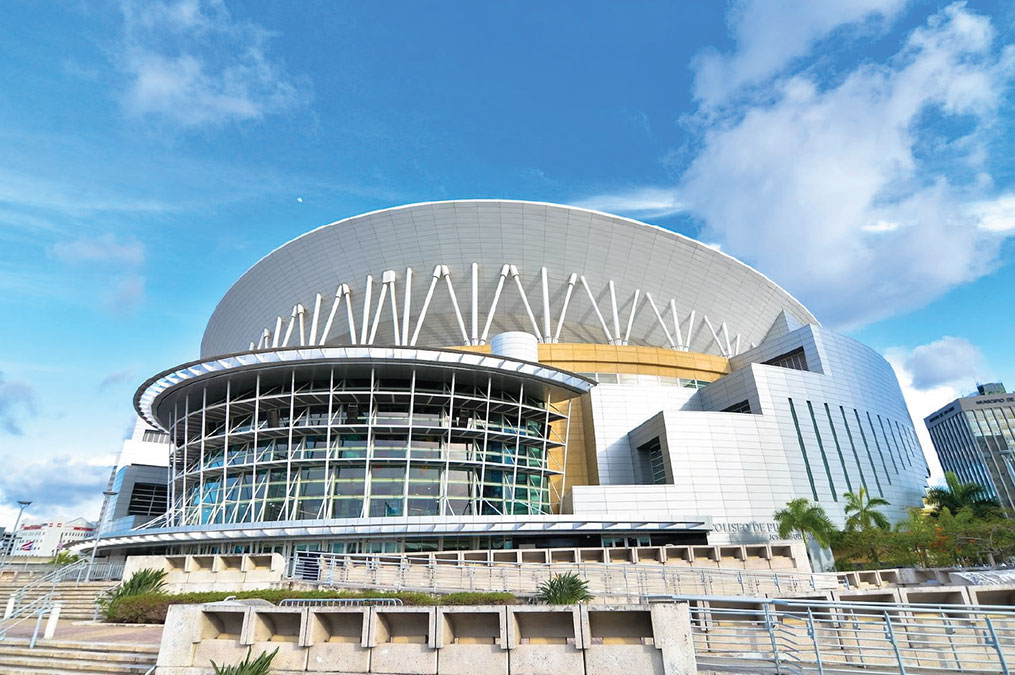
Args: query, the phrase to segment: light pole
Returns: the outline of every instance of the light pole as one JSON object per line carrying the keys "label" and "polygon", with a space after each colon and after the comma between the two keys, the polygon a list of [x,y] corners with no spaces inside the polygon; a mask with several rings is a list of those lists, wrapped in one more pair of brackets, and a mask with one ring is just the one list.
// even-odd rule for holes
{"label": "light pole", "polygon": [[32,501],[22,500],[18,500],[17,502],[19,506],[19,513],[16,519],[9,546],[6,548],[3,563],[0,567],[0,576],[2,576],[2,570],[6,567],[13,552],[13,548],[15,541],[17,531],[23,512],[27,506],[31,505]]}
{"label": "light pole", "polygon": [[107,506],[109,498],[117,495],[118,491],[112,491],[108,490],[103,492],[104,497],[102,507],[100,511],[100,516],[95,528],[95,534],[88,571],[87,570],[85,581],[90,581],[90,578],[94,564],[100,536],[100,532]]}

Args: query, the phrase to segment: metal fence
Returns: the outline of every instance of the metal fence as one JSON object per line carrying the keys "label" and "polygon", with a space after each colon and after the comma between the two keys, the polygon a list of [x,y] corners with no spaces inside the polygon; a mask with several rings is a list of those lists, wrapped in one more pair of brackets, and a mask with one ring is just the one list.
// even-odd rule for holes
{"label": "metal fence", "polygon": [[333,554],[314,552],[298,552],[289,560],[289,576],[293,579],[331,586],[423,591],[443,593],[460,591],[507,592],[529,594],[537,592],[540,584],[555,574],[574,572],[589,583],[592,594],[637,597],[654,594],[765,595],[798,595],[847,588],[842,580],[833,575],[789,573],[686,567],[670,567],[659,564],[609,563],[560,563],[465,561],[424,561],[401,555],[369,554]]}
{"label": "metal fence", "polygon": [[346,607],[369,606],[403,606],[402,600],[398,598],[334,598],[332,599],[284,599],[278,603],[280,607]]}
{"label": "metal fence", "polygon": [[757,672],[794,673],[915,673],[938,672],[1009,673],[1009,664],[1015,663],[1015,612],[1009,607],[915,604],[850,603],[760,598],[701,596],[646,597],[646,601],[689,602],[694,643],[699,667],[735,666]]}

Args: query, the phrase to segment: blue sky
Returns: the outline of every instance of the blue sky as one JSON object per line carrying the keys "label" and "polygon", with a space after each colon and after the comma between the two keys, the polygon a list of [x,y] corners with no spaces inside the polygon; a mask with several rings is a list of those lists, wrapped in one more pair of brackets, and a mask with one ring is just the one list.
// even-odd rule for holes
{"label": "blue sky", "polygon": [[1002,379],[1015,387],[1015,264],[1015,4],[856,0],[828,3],[752,0],[732,3],[208,2],[37,3],[7,2],[0,28],[0,406],[0,523],[7,523],[13,499],[34,498],[34,517],[91,515],[132,416],[131,394],[150,375],[197,356],[203,325],[226,288],[263,254],[308,229],[365,211],[416,201],[476,197],[518,198],[578,204],[639,218],[694,236],[752,264],[798,296],[827,326],[845,331],[884,353],[897,369],[915,420],[983,380]]}

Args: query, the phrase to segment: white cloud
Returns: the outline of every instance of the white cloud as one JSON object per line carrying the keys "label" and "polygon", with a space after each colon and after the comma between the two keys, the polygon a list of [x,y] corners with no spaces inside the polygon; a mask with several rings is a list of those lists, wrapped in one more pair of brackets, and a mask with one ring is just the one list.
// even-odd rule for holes
{"label": "white cloud", "polygon": [[930,484],[942,483],[943,472],[924,422],[924,418],[957,398],[967,395],[973,388],[975,376],[985,374],[982,355],[977,347],[963,338],[945,336],[938,340],[912,349],[897,347],[886,350],[885,357],[894,368],[910,412],[919,439],[931,470]]}
{"label": "white cloud", "polygon": [[[999,123],[997,111],[1015,73],[1015,48],[994,49],[991,21],[956,4],[939,12],[909,36],[900,52],[884,64],[864,64],[827,89],[807,74],[780,79],[770,103],[742,107],[737,114],[705,131],[701,151],[686,170],[675,194],[703,221],[702,238],[721,242],[724,251],[753,263],[797,295],[826,323],[845,329],[925,304],[955,286],[975,279],[994,269],[1003,236],[1007,236],[1012,197],[986,194],[985,161],[990,155],[991,130]],[[931,110],[941,116],[962,116],[967,133],[946,143],[954,166],[974,169],[979,178],[971,185],[933,170],[920,160],[921,120]]]}
{"label": "white cloud", "polygon": [[19,499],[31,500],[32,504],[25,510],[22,523],[31,523],[54,519],[63,520],[81,516],[94,521],[98,516],[101,507],[102,493],[108,482],[115,456],[110,455],[85,460],[67,455],[38,459],[25,459],[7,462],[0,476],[0,522],[10,527],[17,515],[17,507],[11,505]]}
{"label": "white cloud", "polygon": [[793,0],[743,0],[734,4],[726,19],[737,48],[732,54],[721,54],[713,49],[704,51],[695,58],[692,68],[695,72],[694,96],[706,106],[715,106],[744,87],[763,83],[780,72],[793,61],[807,54],[818,41],[843,26],[862,28],[867,24],[885,23],[896,15],[907,0],[837,0],[833,2],[816,2]]}
{"label": "white cloud", "polygon": [[986,372],[984,359],[980,349],[965,338],[946,336],[931,343],[914,348],[905,361],[905,368],[911,376],[912,386],[918,389],[925,390],[944,385],[953,386],[962,386],[971,391],[978,378],[989,377]]}
{"label": "white cloud", "polygon": [[579,200],[574,205],[585,208],[612,213],[622,214],[634,217],[651,218],[663,217],[684,211],[686,207],[678,200],[676,191],[672,188],[644,187],[615,193],[598,195]]}
{"label": "white cloud", "polygon": [[35,392],[27,382],[17,381],[7,382],[2,372],[0,372],[0,432],[22,436],[22,423],[24,419],[35,415],[36,411]]}
{"label": "white cloud", "polygon": [[183,0],[176,2],[123,2],[124,37],[116,64],[127,75],[128,85],[123,97],[124,108],[132,115],[192,127],[255,119],[296,108],[308,100],[308,83],[292,79],[281,60],[270,57],[267,44],[272,35],[259,25],[233,19],[222,0]]}
{"label": "white cloud", "polygon": [[144,245],[134,237],[128,237],[121,241],[113,234],[107,233],[96,237],[88,237],[75,240],[56,243],[52,249],[53,256],[64,262],[77,263],[120,263],[133,266],[143,263],[145,255]]}
{"label": "white cloud", "polygon": [[883,220],[879,220],[875,223],[860,226],[862,230],[868,232],[889,232],[897,230],[900,227],[898,223]]}
{"label": "white cloud", "polygon": [[1015,194],[1008,194],[994,200],[977,203],[970,208],[970,212],[978,219],[981,228],[989,231],[1001,233],[1015,232]]}

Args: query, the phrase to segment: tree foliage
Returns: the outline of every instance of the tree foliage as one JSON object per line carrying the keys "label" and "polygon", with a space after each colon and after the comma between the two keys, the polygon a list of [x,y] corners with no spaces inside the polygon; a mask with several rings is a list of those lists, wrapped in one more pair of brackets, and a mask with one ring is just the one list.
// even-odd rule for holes
{"label": "tree foliage", "polygon": [[844,508],[847,518],[845,525],[845,531],[854,531],[867,532],[873,529],[883,530],[889,530],[891,525],[887,517],[877,509],[884,506],[888,506],[889,502],[879,497],[870,497],[865,487],[861,487],[857,493],[847,492],[842,495],[847,500]]}
{"label": "tree foliage", "polygon": [[822,507],[809,501],[805,498],[799,498],[789,501],[785,508],[775,512],[774,519],[778,525],[780,537],[787,538],[794,532],[799,533],[806,543],[808,535],[812,537],[823,547],[830,546],[835,528]]}
{"label": "tree foliage", "polygon": [[970,482],[962,482],[954,472],[945,472],[946,486],[928,489],[925,499],[926,503],[934,508],[934,516],[940,515],[945,508],[954,515],[964,508],[970,508],[978,519],[986,519],[1000,515],[1000,505],[997,500],[989,497],[987,490],[981,485]]}

